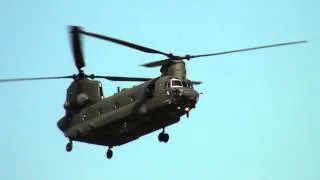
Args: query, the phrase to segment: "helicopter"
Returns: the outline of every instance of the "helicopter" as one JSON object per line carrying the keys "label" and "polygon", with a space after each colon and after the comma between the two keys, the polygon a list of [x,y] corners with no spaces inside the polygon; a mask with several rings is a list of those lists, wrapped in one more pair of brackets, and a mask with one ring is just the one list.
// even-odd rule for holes
{"label": "helicopter", "polygon": [[[65,114],[57,123],[58,127],[69,141],[66,145],[66,151],[69,152],[73,150],[73,141],[104,146],[108,147],[106,155],[109,160],[113,155],[112,147],[119,146],[128,143],[153,132],[162,129],[158,136],[158,141],[166,143],[169,139],[169,134],[165,132],[165,128],[180,121],[181,117],[186,115],[188,118],[191,110],[195,108],[201,94],[195,90],[194,86],[203,83],[200,81],[192,81],[187,78],[186,67],[186,61],[196,58],[221,55],[240,52],[303,43],[308,41],[298,41],[274,44],[249,48],[206,54],[178,56],[126,41],[103,35],[86,31],[82,28],[78,26],[69,26],[69,34],[75,65],[79,74],[65,76],[5,79],[0,79],[0,82],[8,82],[34,80],[63,79],[73,79],[66,92],[66,99],[64,104]],[[89,36],[107,41],[147,53],[159,54],[167,57],[162,60],[141,64],[145,67],[160,67],[161,74],[157,77],[153,78],[137,77],[115,76],[102,76],[91,74],[86,74],[83,69],[85,66],[85,62],[82,47],[81,39],[83,35]],[[103,93],[103,88],[101,82],[95,79],[104,79],[112,81],[134,81],[142,83],[129,88],[120,89],[113,95],[105,97]]]}

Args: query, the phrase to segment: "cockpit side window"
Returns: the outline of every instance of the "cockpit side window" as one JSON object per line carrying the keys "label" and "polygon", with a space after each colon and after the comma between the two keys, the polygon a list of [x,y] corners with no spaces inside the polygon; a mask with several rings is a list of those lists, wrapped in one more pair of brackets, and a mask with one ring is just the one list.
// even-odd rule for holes
{"label": "cockpit side window", "polygon": [[189,87],[188,83],[186,81],[182,81],[183,87]]}
{"label": "cockpit side window", "polygon": [[187,80],[189,81],[186,82],[188,87],[193,89],[193,83],[192,85],[191,81]]}

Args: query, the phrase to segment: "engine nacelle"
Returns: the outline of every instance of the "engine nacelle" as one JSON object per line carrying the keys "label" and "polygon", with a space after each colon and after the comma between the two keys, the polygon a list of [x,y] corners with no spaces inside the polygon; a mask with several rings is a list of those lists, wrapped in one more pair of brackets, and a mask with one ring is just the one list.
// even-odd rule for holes
{"label": "engine nacelle", "polygon": [[97,102],[103,99],[102,85],[99,81],[91,80],[84,78],[85,79],[76,80],[70,84],[70,85],[67,90],[67,95],[66,99],[65,108],[67,112],[67,114],[75,114],[80,112],[84,107]]}

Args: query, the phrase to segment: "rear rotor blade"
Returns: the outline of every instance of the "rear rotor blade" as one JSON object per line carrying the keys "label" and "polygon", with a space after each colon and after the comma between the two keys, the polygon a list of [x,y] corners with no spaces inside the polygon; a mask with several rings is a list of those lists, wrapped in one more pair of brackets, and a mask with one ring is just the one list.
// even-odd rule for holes
{"label": "rear rotor blade", "polygon": [[80,28],[76,26],[71,26],[70,29],[70,34],[72,50],[74,58],[74,61],[77,68],[79,70],[85,66],[85,64],[83,56],[81,41],[79,31],[80,33]]}
{"label": "rear rotor blade", "polygon": [[81,30],[80,29],[80,33],[97,38],[108,41],[125,46],[131,48],[144,52],[149,53],[153,53],[160,54],[164,55],[168,57],[171,55],[151,48],[146,47],[129,42],[122,40],[111,37],[106,36],[104,35],[88,32]]}
{"label": "rear rotor blade", "polygon": [[72,75],[70,76],[66,76],[50,77],[44,77],[28,78],[21,78],[5,79],[0,79],[0,83],[11,82],[24,81],[39,80],[57,79],[69,78],[73,78],[74,76]]}
{"label": "rear rotor blade", "polygon": [[142,65],[142,66],[149,67],[154,67],[163,65],[168,63],[171,62],[182,60],[189,60],[195,58],[203,57],[220,55],[241,52],[254,50],[267,48],[283,46],[298,44],[303,43],[307,43],[307,41],[293,41],[295,42],[290,42],[275,44],[260,46],[255,47],[251,48],[240,49],[236,50],[227,51],[215,53],[206,54],[196,55],[187,55],[182,57],[176,56],[174,56],[174,59],[170,58],[169,58],[162,60],[150,62],[143,64]]}

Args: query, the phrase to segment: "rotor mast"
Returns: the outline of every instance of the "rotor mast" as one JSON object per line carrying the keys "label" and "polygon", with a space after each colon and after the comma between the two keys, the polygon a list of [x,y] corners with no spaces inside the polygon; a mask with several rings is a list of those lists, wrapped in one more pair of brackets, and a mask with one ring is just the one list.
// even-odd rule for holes
{"label": "rotor mast", "polygon": [[186,66],[184,61],[179,61],[172,63],[168,63],[161,66],[160,72],[162,73],[162,76],[172,76],[181,79],[186,79]]}

